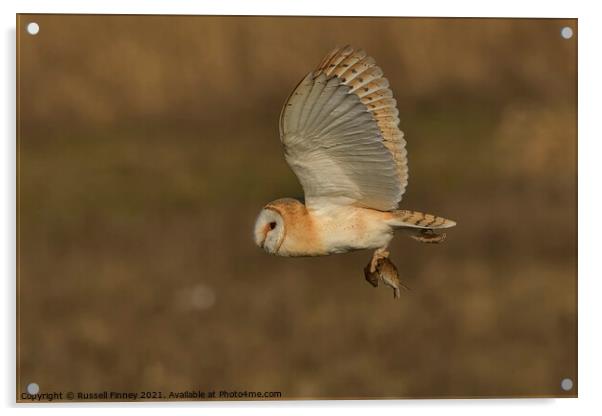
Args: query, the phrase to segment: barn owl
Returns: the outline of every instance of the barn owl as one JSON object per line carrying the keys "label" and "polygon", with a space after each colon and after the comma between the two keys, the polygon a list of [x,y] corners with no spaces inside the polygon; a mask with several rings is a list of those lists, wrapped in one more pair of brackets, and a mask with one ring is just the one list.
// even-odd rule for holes
{"label": "barn owl", "polygon": [[435,231],[455,226],[454,221],[437,216],[398,208],[408,182],[407,154],[403,134],[398,127],[399,121],[395,100],[383,72],[365,52],[347,46],[331,51],[316,69],[303,78],[287,99],[280,115],[280,136],[287,162],[298,178],[304,191],[304,200],[284,198],[269,202],[260,212],[255,222],[254,235],[256,244],[270,254],[282,256],[321,256],[365,249],[375,250],[371,260],[364,270],[365,278],[375,287],[380,281],[393,288],[397,298],[402,287],[397,270],[390,260],[388,246],[396,230],[404,230],[417,241],[434,243],[442,241],[446,235]]}

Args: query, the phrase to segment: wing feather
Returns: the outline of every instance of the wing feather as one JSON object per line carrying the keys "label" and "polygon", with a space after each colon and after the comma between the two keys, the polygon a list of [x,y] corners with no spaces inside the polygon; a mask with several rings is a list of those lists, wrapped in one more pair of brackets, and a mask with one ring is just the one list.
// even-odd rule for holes
{"label": "wing feather", "polygon": [[327,81],[325,76],[321,79],[324,79],[326,83],[324,88],[317,100],[311,111],[308,121],[309,126],[313,126],[318,125],[323,118],[328,116],[327,110],[327,105],[331,100],[334,94],[336,94],[338,88],[340,84],[340,80],[338,78],[334,77],[328,80]]}
{"label": "wing feather", "polygon": [[280,126],[281,139],[284,145],[286,159],[304,188],[306,203],[309,207],[326,203],[351,204],[382,210],[392,210],[397,207],[407,184],[407,160],[403,133],[398,129],[399,113],[387,80],[373,59],[363,51],[346,46],[332,51],[324,58],[318,68],[306,76],[290,95],[281,113]]}

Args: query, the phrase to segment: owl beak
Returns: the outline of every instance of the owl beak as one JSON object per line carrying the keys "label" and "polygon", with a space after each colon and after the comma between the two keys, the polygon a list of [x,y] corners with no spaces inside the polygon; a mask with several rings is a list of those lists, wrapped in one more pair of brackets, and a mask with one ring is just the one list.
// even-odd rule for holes
{"label": "owl beak", "polygon": [[263,231],[263,238],[260,243],[259,246],[264,249],[265,243],[267,239],[268,231],[269,233],[269,229],[267,226]]}

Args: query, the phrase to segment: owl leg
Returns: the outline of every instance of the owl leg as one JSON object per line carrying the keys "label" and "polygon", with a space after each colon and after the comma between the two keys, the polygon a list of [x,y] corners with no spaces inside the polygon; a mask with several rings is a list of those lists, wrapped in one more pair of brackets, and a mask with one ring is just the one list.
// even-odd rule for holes
{"label": "owl leg", "polygon": [[378,287],[379,281],[381,277],[378,269],[379,261],[388,258],[389,254],[390,254],[386,246],[375,251],[371,260],[366,266],[364,270],[365,279],[374,287]]}
{"label": "owl leg", "polygon": [[378,287],[379,281],[381,277],[378,269],[379,261],[380,261],[388,257],[390,253],[387,251],[386,246],[375,251],[371,260],[366,266],[364,270],[365,279],[374,287]]}
{"label": "owl leg", "polygon": [[436,232],[431,229],[424,229],[419,231],[415,234],[410,236],[412,238],[417,241],[425,243],[440,243],[444,241],[446,237],[446,233],[437,234]]}
{"label": "owl leg", "polygon": [[379,260],[383,259],[387,259],[391,253],[387,250],[387,246],[375,250],[372,259],[370,263],[370,272],[374,273],[375,272],[376,272]]}

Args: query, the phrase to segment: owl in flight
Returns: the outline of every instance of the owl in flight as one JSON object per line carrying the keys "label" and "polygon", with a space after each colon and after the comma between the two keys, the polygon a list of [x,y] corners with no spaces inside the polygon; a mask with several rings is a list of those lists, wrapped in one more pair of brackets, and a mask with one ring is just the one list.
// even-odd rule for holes
{"label": "owl in flight", "polygon": [[402,286],[396,268],[389,259],[388,246],[396,230],[403,230],[417,241],[435,243],[442,241],[446,234],[435,231],[455,226],[456,222],[437,216],[398,208],[408,181],[407,154],[403,134],[398,127],[399,121],[396,103],[383,72],[365,52],[347,46],[331,51],[316,69],[305,76],[287,99],[280,116],[280,136],[286,160],[298,178],[304,190],[304,201],[290,198],[278,199],[269,203],[261,210],[255,224],[254,235],[256,244],[271,254],[282,256],[320,256],[365,249],[375,250],[372,258],[364,270],[365,278],[375,287],[380,280],[394,289],[394,296],[398,297]]}

